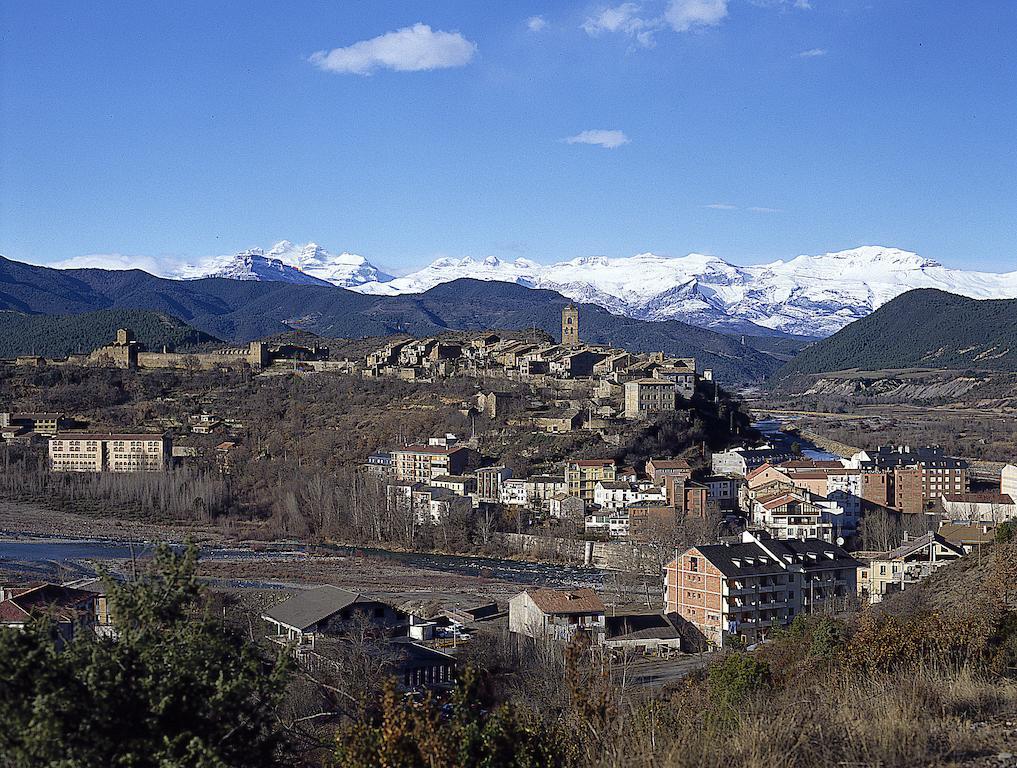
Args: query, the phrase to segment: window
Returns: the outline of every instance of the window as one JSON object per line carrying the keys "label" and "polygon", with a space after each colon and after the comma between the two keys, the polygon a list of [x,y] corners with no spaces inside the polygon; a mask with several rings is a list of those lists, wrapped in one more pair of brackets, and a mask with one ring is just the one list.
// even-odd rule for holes
{"label": "window", "polygon": [[690,557],[690,570],[694,572],[698,572],[699,568],[699,557]]}

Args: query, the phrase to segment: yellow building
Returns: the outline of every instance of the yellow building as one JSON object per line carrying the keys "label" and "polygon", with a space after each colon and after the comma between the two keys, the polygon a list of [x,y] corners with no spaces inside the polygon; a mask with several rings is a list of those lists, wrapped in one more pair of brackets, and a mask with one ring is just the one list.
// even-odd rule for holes
{"label": "yellow building", "polygon": [[568,462],[566,466],[565,477],[568,494],[579,498],[588,504],[593,503],[595,489],[598,482],[615,480],[617,476],[615,461],[611,459],[594,459]]}

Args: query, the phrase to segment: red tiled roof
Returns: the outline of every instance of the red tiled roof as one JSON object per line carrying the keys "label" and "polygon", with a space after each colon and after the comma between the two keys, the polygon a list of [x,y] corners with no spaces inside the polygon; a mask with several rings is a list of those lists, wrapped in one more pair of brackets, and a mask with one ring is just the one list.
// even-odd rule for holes
{"label": "red tiled roof", "polygon": [[765,462],[758,467],[750,471],[746,476],[746,480],[749,480],[763,473],[769,469],[776,469],[776,467],[768,462]]}
{"label": "red tiled roof", "polygon": [[590,460],[579,460],[571,462],[572,464],[589,467],[613,465],[616,463],[614,459],[594,459]]}

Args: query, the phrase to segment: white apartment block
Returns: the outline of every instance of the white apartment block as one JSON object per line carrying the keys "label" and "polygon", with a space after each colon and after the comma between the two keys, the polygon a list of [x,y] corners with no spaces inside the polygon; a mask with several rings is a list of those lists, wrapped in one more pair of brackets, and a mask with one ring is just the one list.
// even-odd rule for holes
{"label": "white apartment block", "polygon": [[51,470],[55,472],[135,472],[164,470],[172,453],[172,444],[168,435],[140,434],[61,433],[49,440],[49,457]]}

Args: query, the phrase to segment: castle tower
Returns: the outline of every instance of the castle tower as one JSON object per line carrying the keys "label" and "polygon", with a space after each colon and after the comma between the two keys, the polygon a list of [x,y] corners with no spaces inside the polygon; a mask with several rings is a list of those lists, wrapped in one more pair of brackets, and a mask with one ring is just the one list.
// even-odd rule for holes
{"label": "castle tower", "polygon": [[580,342],[579,335],[579,317],[578,308],[571,302],[562,309],[562,333],[561,337],[563,346],[579,346]]}

